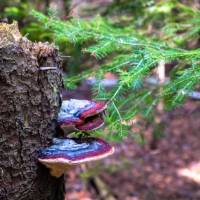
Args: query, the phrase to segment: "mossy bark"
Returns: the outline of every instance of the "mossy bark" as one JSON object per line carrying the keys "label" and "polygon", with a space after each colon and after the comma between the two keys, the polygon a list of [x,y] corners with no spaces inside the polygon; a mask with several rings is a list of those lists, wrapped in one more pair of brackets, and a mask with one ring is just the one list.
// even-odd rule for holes
{"label": "mossy bark", "polygon": [[16,24],[9,25],[0,23],[0,200],[64,200],[64,186],[63,177],[59,179],[54,178],[49,175],[48,169],[39,164],[37,160],[37,153],[40,148],[47,146],[55,135],[55,129],[57,113],[60,105],[60,92],[62,85],[62,77],[58,52],[52,45],[40,43],[33,43],[21,37]]}

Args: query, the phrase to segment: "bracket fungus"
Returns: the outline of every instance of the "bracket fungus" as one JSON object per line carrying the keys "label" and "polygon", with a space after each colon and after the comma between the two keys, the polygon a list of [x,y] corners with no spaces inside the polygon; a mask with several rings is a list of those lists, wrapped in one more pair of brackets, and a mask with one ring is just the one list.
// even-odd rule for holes
{"label": "bracket fungus", "polygon": [[[62,139],[54,138],[51,146],[40,150],[38,160],[48,168],[50,168],[51,174],[56,177],[60,177],[68,169],[70,165],[75,165],[86,162],[94,160],[98,160],[106,157],[110,155],[114,152],[114,148],[105,141],[101,139],[92,137],[82,137],[80,138],[64,138]],[[70,126],[76,130],[83,131],[83,132],[95,130],[104,124],[103,114],[107,106],[106,103],[86,100],[82,100],[70,99],[72,100],[63,101],[61,107],[60,111],[58,115],[58,123],[62,130],[63,129]]]}
{"label": "bracket fungus", "polygon": [[85,138],[69,138],[61,139],[55,138],[54,137],[52,146],[40,150],[39,155],[39,161],[51,170],[51,175],[56,176],[54,177],[59,177],[68,169],[70,165],[76,165],[78,164],[101,159],[110,155],[114,152],[114,147],[110,146],[108,143],[103,140],[98,138],[87,137]]}
{"label": "bracket fungus", "polygon": [[103,126],[104,122],[103,117],[103,113],[107,106],[106,103],[98,101],[96,102],[97,101],[81,100],[72,99],[64,101],[63,100],[60,111],[58,115],[58,122],[61,128],[66,128],[71,127],[75,129],[75,130],[84,131],[90,131],[95,130]]}

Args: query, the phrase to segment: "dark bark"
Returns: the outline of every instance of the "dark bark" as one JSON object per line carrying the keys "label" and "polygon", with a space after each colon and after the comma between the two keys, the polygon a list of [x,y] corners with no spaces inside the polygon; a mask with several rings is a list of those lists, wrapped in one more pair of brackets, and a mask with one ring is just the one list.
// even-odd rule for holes
{"label": "dark bark", "polygon": [[63,190],[63,177],[58,179],[50,176],[47,168],[38,163],[37,158],[37,153],[40,148],[48,145],[55,134],[55,129],[57,113],[60,105],[60,92],[62,85],[62,76],[60,66],[60,62],[57,50],[51,45],[39,43],[33,43],[21,37],[15,25],[10,25],[0,24],[0,200],[63,200],[64,191]]}

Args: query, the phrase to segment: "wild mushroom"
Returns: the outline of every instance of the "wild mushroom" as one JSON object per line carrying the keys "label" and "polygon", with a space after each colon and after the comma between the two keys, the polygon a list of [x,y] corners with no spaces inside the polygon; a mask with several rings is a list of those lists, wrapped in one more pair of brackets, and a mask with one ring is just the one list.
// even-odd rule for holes
{"label": "wild mushroom", "polygon": [[54,177],[59,177],[68,169],[70,165],[76,165],[78,164],[101,159],[110,155],[114,152],[114,147],[110,146],[108,143],[101,139],[97,138],[93,138],[89,137],[91,138],[73,138],[59,139],[57,138],[53,139],[53,143],[52,146],[40,150],[39,155],[39,161],[51,170],[51,175],[56,176]]}
{"label": "wild mushroom", "polygon": [[[56,177],[60,177],[66,170],[70,165],[74,165],[94,160],[98,160],[111,155],[114,151],[114,147],[110,146],[108,143],[103,140],[98,138],[88,137],[75,138],[53,139],[53,144],[49,147],[40,150],[39,155],[39,161],[51,170],[51,174]],[[80,100],[72,99],[67,101],[63,101],[61,107],[60,111],[58,115],[58,123],[61,129],[70,127],[77,130],[85,131],[89,131],[94,130],[98,128],[104,124],[103,113],[107,106],[105,102],[99,102],[84,100]]]}
{"label": "wild mushroom", "polygon": [[58,115],[58,122],[61,128],[70,129],[70,128],[82,131],[89,131],[94,130],[100,127],[104,124],[104,121],[102,115],[103,111],[105,110],[107,106],[106,103],[98,101],[96,102],[97,101],[81,100],[72,99],[64,101],[63,100],[60,111]]}

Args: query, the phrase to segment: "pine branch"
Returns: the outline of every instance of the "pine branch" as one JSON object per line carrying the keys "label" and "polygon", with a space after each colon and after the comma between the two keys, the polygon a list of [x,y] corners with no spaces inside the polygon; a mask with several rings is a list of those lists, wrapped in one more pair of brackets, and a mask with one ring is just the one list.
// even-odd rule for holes
{"label": "pine branch", "polygon": [[[80,44],[83,48],[83,53],[87,52],[99,59],[104,59],[105,63],[101,68],[83,72],[83,74],[67,78],[68,85],[87,78],[89,76],[99,77],[106,72],[114,72],[119,78],[119,84],[108,93],[99,86],[96,91],[98,91],[97,98],[109,100],[110,104],[109,111],[110,115],[105,119],[109,125],[108,129],[115,133],[114,139],[119,139],[127,135],[128,127],[128,121],[134,116],[139,114],[145,117],[152,112],[157,102],[162,98],[167,99],[167,103],[169,107],[179,105],[183,100],[186,95],[185,91],[190,92],[199,81],[200,74],[199,69],[200,49],[188,50],[178,48],[174,48],[164,42],[145,37],[136,33],[131,27],[123,28],[118,27],[107,20],[103,18],[99,17],[90,20],[78,19],[73,19],[66,21],[61,21],[53,16],[48,17],[33,10],[32,15],[38,19],[43,24],[47,30],[54,34],[55,41],[63,39],[68,43]],[[156,88],[146,89],[144,83],[145,78],[152,74],[154,69],[160,61],[169,62],[175,61],[179,63],[184,63],[181,69],[177,66],[177,71],[175,76],[171,78],[171,82],[163,86],[163,91]],[[111,62],[106,62],[106,56],[112,56]],[[192,66],[190,68],[186,66]],[[162,91],[162,94],[158,93]]]}

